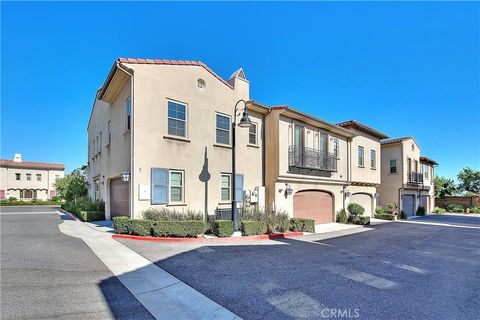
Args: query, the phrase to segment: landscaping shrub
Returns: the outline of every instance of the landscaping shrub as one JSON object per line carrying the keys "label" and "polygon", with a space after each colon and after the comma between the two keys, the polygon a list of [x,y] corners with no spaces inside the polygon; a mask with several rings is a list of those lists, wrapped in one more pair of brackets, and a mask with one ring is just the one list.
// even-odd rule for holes
{"label": "landscaping shrub", "polygon": [[0,201],[0,206],[18,206],[39,205],[61,205],[62,203],[63,202],[47,200],[49,201],[46,201],[37,199],[33,199],[32,201],[20,201],[13,197],[10,197],[12,198],[1,200]]}
{"label": "landscaping shrub", "polygon": [[251,208],[244,211],[241,220],[244,221],[263,221],[267,223],[268,233],[280,232],[284,232],[288,230],[290,225],[289,218],[287,213],[283,211],[274,212],[255,208]]}
{"label": "landscaping shrub", "polygon": [[369,225],[370,223],[370,217],[368,216],[361,216],[355,215],[357,216],[352,216],[351,223],[359,225]]}
{"label": "landscaping shrub", "polygon": [[439,214],[446,213],[446,209],[437,207],[435,207],[432,212],[435,213]]}
{"label": "landscaping shrub", "polygon": [[471,206],[469,207],[470,213],[480,213],[480,207],[475,206]]}
{"label": "landscaping shrub", "polygon": [[166,208],[150,208],[142,212],[144,219],[154,221],[183,221],[200,220],[204,220],[204,216],[202,212],[191,210],[185,210],[181,211],[173,210]]}
{"label": "landscaping shrub", "polygon": [[365,210],[362,206],[356,203],[350,203],[347,208],[347,209],[350,214],[350,215],[357,216],[363,215],[363,214]]}
{"label": "landscaping shrub", "polygon": [[152,231],[152,235],[156,237],[196,237],[201,234],[205,231],[205,222],[200,220],[186,220],[184,221],[157,221],[153,222]]}
{"label": "landscaping shrub", "polygon": [[114,217],[112,218],[113,226],[117,233],[120,234],[129,234],[129,229],[130,223],[131,221],[129,217],[125,216],[117,216],[119,217]]}
{"label": "landscaping shrub", "polygon": [[130,234],[140,236],[148,236],[152,234],[152,221],[147,220],[133,219],[132,219],[128,227],[129,231]]}
{"label": "landscaping shrub", "polygon": [[453,212],[460,213],[464,212],[464,210],[463,206],[456,204],[451,204],[447,206],[446,209],[449,212]]}
{"label": "landscaping shrub", "polygon": [[233,235],[234,231],[233,225],[233,221],[227,220],[215,220],[212,224],[212,229],[213,233],[219,237],[229,237]]}
{"label": "landscaping shrub", "polygon": [[345,210],[346,209],[341,209],[343,210],[338,211],[336,215],[336,222],[338,223],[347,224],[348,220],[348,216]]}
{"label": "landscaping shrub", "polygon": [[293,218],[291,219],[290,220],[290,228],[292,231],[299,232],[309,232],[314,233],[315,231],[315,221],[311,219],[297,218]]}
{"label": "landscaping shrub", "polygon": [[386,213],[385,209],[381,206],[377,206],[377,208],[375,210],[375,214],[382,215]]}
{"label": "landscaping shrub", "polygon": [[402,210],[400,215],[401,219],[407,219],[407,217],[404,211]]}
{"label": "landscaping shrub", "polygon": [[422,206],[420,206],[417,208],[416,215],[420,216],[424,216],[426,213],[426,211],[424,207]]}
{"label": "landscaping shrub", "polygon": [[272,220],[268,225],[269,230],[269,234],[275,231],[278,232],[283,232],[281,233],[288,231],[290,224],[289,217],[287,213],[285,212],[275,212],[273,215]]}
{"label": "landscaping shrub", "polygon": [[396,216],[392,214],[383,213],[385,214],[375,214],[375,218],[378,219],[386,220],[395,221],[395,218]]}
{"label": "landscaping shrub", "polygon": [[241,222],[241,227],[242,235],[248,236],[251,235],[257,235],[266,234],[268,231],[268,225],[267,221],[245,221],[245,220]]}
{"label": "landscaping shrub", "polygon": [[388,214],[396,214],[396,211],[395,210],[397,207],[396,203],[387,203],[386,205],[386,209],[385,209]]}
{"label": "landscaping shrub", "polygon": [[104,212],[96,211],[80,211],[78,215],[78,218],[83,221],[85,222],[92,221],[96,221],[105,220],[105,214]]}

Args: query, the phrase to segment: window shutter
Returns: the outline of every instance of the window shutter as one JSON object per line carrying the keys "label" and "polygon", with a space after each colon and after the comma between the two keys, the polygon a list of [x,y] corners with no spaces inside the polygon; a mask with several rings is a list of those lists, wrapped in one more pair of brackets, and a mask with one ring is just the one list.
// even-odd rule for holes
{"label": "window shutter", "polygon": [[238,174],[236,175],[235,176],[235,197],[237,202],[243,201],[244,180],[244,179],[243,175],[239,174]]}
{"label": "window shutter", "polygon": [[151,168],[151,204],[164,204],[168,203],[168,169],[158,168]]}

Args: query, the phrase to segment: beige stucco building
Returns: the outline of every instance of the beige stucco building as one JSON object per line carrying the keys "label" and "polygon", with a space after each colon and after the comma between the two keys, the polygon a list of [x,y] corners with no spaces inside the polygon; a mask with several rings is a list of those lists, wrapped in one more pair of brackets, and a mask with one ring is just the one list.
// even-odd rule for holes
{"label": "beige stucco building", "polygon": [[405,137],[381,141],[381,147],[382,158],[381,171],[382,177],[379,189],[380,195],[380,204],[385,207],[389,202],[396,206],[399,213],[402,211],[408,216],[415,215],[418,207],[423,206],[429,213],[434,207],[434,168],[438,165],[435,161],[421,155],[421,150],[419,146],[412,137]]}
{"label": "beige stucco building", "polygon": [[0,160],[0,199],[16,198],[18,200],[34,200],[32,199],[45,200],[50,199],[58,194],[54,186],[56,180],[64,177],[64,165],[55,163],[33,162],[23,161],[20,154],[16,154],[13,160]]}
{"label": "beige stucco building", "polygon": [[[231,159],[233,109],[238,100],[249,100],[249,82],[240,68],[226,82],[201,62],[139,59],[117,59],[102,87],[97,91],[88,127],[88,143],[89,193],[92,198],[105,199],[107,218],[117,215],[129,215],[133,217],[141,217],[143,211],[151,207],[155,208],[166,207],[177,210],[196,210],[212,215],[221,213],[222,209],[228,210],[231,205]],[[236,148],[237,158],[236,194],[238,200],[242,200],[245,191],[247,195],[253,194],[247,203],[253,206],[264,206],[263,159],[263,118],[268,108],[250,105],[250,117],[256,126],[249,129],[236,128]],[[129,181],[125,182],[120,179],[122,173],[129,173]]]}

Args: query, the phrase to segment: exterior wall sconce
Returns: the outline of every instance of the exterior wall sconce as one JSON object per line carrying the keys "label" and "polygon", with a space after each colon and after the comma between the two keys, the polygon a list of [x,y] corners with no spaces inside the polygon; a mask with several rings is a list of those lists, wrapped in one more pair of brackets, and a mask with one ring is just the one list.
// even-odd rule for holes
{"label": "exterior wall sconce", "polygon": [[120,175],[123,182],[127,182],[129,181],[130,173],[126,172],[122,172],[121,175]]}
{"label": "exterior wall sconce", "polygon": [[294,194],[293,193],[293,190],[291,186],[288,184],[286,184],[285,193],[287,196],[290,195]]}

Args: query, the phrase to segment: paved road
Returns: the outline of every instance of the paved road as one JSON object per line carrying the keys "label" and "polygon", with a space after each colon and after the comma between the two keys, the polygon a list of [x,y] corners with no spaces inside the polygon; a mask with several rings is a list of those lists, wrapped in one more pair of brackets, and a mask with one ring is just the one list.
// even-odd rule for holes
{"label": "paved road", "polygon": [[468,217],[434,216],[421,218],[422,222],[439,222],[456,225],[455,227],[399,222],[375,226],[370,231],[324,240],[315,235],[296,240],[288,239],[256,245],[252,243],[240,245],[198,247],[194,245],[154,243],[126,240],[122,242],[151,260],[178,278],[245,319],[318,319],[323,317],[338,318],[338,314],[354,316],[358,314],[360,319],[478,319],[480,311],[480,228],[471,228],[479,225],[480,217]]}
{"label": "paved road", "polygon": [[153,318],[96,256],[82,240],[64,235],[57,227],[61,220],[52,207],[28,207],[8,208],[2,207],[1,214],[1,319],[50,319],[54,318],[69,319],[149,319]]}

